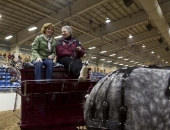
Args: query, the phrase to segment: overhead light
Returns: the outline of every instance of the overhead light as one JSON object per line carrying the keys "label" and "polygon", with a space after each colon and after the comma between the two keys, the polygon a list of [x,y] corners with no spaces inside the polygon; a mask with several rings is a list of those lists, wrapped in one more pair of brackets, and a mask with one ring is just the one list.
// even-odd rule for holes
{"label": "overhead light", "polygon": [[63,36],[61,35],[54,37],[56,39],[61,38]]}
{"label": "overhead light", "polygon": [[139,64],[137,65],[141,65],[143,64]]}
{"label": "overhead light", "polygon": [[90,49],[95,49],[97,47],[89,47],[91,48],[87,48]]}
{"label": "overhead light", "polygon": [[152,51],[151,53],[153,54],[155,52]]}
{"label": "overhead light", "polygon": [[29,28],[28,31],[32,31],[37,29],[38,28],[34,26],[34,27]]}
{"label": "overhead light", "polygon": [[128,62],[134,62],[134,60],[130,61]]}
{"label": "overhead light", "polygon": [[129,36],[129,38],[132,38],[133,37],[130,33]]}
{"label": "overhead light", "polygon": [[110,56],[115,56],[117,54],[110,54]]}
{"label": "overhead light", "polygon": [[166,60],[166,65],[168,63]]}
{"label": "overhead light", "polygon": [[146,47],[143,43],[142,47],[145,48]]}
{"label": "overhead light", "polygon": [[157,58],[160,58],[160,55],[158,55]]}
{"label": "overhead light", "polygon": [[134,64],[140,63],[138,62],[134,62]]}
{"label": "overhead light", "polygon": [[106,18],[105,22],[108,23],[110,23],[110,19],[108,18]]}
{"label": "overhead light", "polygon": [[0,19],[2,17],[0,14]]}
{"label": "overhead light", "polygon": [[109,63],[113,61],[107,61]]}
{"label": "overhead light", "polygon": [[146,65],[142,65],[140,66],[144,66]]}
{"label": "overhead light", "polygon": [[118,65],[122,65],[124,64],[120,64]]}
{"label": "overhead light", "polygon": [[123,60],[128,61],[130,59],[125,59]]}
{"label": "overhead light", "polygon": [[100,59],[100,61],[104,61],[106,59]]}
{"label": "overhead light", "polygon": [[92,57],[90,58],[95,59],[97,57]]}
{"label": "overhead light", "polygon": [[120,57],[116,57],[119,59],[123,58],[121,55]]}
{"label": "overhead light", "polygon": [[164,60],[165,59],[161,60],[164,61]]}
{"label": "overhead light", "polygon": [[14,36],[10,35],[4,38],[7,39],[5,40],[10,39]]}
{"label": "overhead light", "polygon": [[123,65],[127,67],[128,66],[130,65]]}
{"label": "overhead light", "polygon": [[102,51],[99,53],[106,53],[108,51]]}
{"label": "overhead light", "polygon": [[113,63],[116,64],[118,64],[118,62]]}
{"label": "overhead light", "polygon": [[128,67],[134,67],[134,65],[130,66]]}

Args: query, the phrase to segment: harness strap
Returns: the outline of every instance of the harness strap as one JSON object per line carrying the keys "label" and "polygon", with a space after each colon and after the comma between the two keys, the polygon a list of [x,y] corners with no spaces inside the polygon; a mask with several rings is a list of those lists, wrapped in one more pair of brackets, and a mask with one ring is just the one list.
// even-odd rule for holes
{"label": "harness strap", "polygon": [[[98,89],[98,90],[93,98],[93,99],[90,100],[89,111],[90,116],[89,114],[90,120],[92,120],[92,122],[95,118],[95,110],[96,106],[95,101],[97,97],[98,93],[100,89],[104,83],[108,78],[106,78],[100,85]],[[115,71],[109,75],[107,76],[109,77],[114,73],[118,72],[116,71]]]}
{"label": "harness strap", "polygon": [[125,104],[125,83],[126,79],[131,73],[134,69],[135,68],[130,68],[132,69],[125,69],[127,70],[123,69],[119,71],[122,72],[120,71],[124,71],[124,75],[122,75],[122,79],[121,92],[121,104],[118,108],[119,115],[120,121],[121,125],[120,123],[121,130],[125,130],[125,124],[127,117],[127,112],[128,108]]}
{"label": "harness strap", "polygon": [[123,83],[121,87],[121,104],[118,108],[119,115],[120,121],[121,125],[120,123],[121,127],[120,125],[121,129],[122,130],[126,129],[125,128],[125,124],[127,116],[127,112],[128,108],[125,104],[125,94],[124,96],[125,92],[125,81],[123,81]]}
{"label": "harness strap", "polygon": [[170,101],[170,79],[169,77],[168,82],[167,89],[165,91],[165,95]]}

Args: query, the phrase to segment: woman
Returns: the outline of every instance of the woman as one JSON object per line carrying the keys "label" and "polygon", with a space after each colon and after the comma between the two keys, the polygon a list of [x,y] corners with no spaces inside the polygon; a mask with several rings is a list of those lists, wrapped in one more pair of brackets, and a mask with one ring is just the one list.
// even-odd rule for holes
{"label": "woman", "polygon": [[82,62],[80,58],[84,56],[84,49],[81,45],[72,35],[72,30],[70,26],[65,26],[61,28],[62,33],[62,37],[58,42],[57,47],[56,45],[57,62],[61,63],[62,64],[69,69],[69,70],[72,74],[78,78],[79,76],[79,80],[85,80],[87,71],[87,67],[83,67],[83,71],[81,75],[80,76],[80,72],[82,68]]}
{"label": "woman", "polygon": [[32,44],[32,62],[35,66],[35,80],[40,80],[42,76],[42,70],[43,66],[45,67],[46,71],[46,79],[52,79],[53,65],[53,60],[55,56],[55,48],[56,42],[53,38],[54,30],[54,25],[51,23],[45,23],[42,28],[41,31],[42,34],[36,37],[33,43]]}

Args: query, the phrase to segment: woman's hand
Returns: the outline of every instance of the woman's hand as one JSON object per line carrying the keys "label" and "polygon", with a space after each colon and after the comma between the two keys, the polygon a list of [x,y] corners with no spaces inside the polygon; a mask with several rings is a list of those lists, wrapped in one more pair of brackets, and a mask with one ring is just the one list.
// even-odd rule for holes
{"label": "woman's hand", "polygon": [[42,62],[42,59],[41,58],[37,58],[36,61],[37,62]]}
{"label": "woman's hand", "polygon": [[79,46],[77,46],[76,49],[77,51],[81,51],[81,47]]}
{"label": "woman's hand", "polygon": [[48,59],[54,59],[53,55],[50,55],[49,54]]}

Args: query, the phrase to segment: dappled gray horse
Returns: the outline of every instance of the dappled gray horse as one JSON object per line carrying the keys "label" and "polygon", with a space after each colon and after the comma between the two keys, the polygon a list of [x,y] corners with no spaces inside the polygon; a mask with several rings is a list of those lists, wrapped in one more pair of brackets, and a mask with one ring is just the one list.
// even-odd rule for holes
{"label": "dappled gray horse", "polygon": [[141,68],[136,68],[134,69],[123,69],[115,71],[102,79],[98,82],[92,90],[85,103],[84,108],[84,116],[86,124],[88,130],[98,130],[96,129],[103,130],[142,130],[170,130],[170,106],[169,97],[170,93],[169,86],[170,70],[157,69]]}

